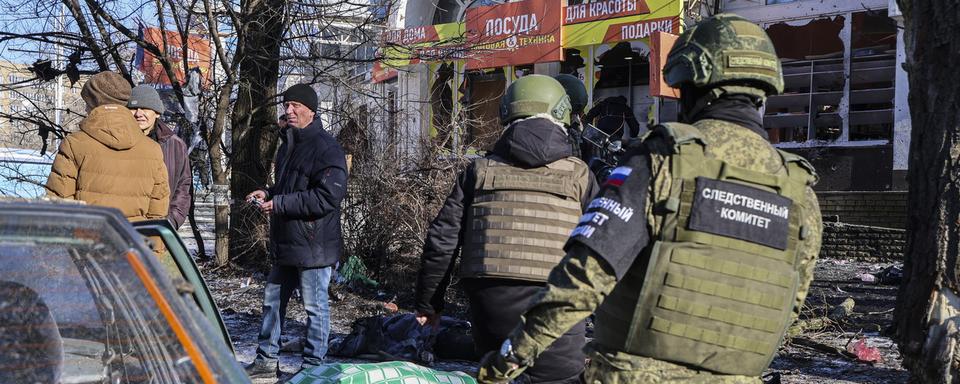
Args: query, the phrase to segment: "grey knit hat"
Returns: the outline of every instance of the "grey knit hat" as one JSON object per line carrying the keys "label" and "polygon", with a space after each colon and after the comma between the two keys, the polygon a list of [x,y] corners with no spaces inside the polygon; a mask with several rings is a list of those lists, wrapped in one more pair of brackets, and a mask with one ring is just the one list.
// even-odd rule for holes
{"label": "grey knit hat", "polygon": [[146,85],[139,85],[132,89],[130,98],[126,106],[130,109],[136,109],[138,108],[155,110],[158,114],[164,114],[165,108],[159,94],[152,86]]}

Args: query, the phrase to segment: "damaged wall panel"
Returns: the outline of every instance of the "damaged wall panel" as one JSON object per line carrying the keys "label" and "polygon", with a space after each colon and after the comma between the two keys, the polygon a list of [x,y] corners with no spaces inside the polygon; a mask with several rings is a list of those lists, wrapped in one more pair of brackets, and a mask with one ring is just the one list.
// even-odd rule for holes
{"label": "damaged wall panel", "polygon": [[502,130],[499,112],[500,101],[507,86],[504,72],[502,68],[492,70],[484,71],[473,71],[467,74],[466,99],[464,103],[467,133],[464,144],[469,147],[490,151]]}
{"label": "damaged wall panel", "polygon": [[814,187],[818,191],[882,191],[891,189],[893,176],[891,167],[883,165],[892,164],[892,144],[882,146],[856,147],[839,147],[841,146],[791,148],[787,150],[807,158],[814,165],[820,178],[819,183]]}

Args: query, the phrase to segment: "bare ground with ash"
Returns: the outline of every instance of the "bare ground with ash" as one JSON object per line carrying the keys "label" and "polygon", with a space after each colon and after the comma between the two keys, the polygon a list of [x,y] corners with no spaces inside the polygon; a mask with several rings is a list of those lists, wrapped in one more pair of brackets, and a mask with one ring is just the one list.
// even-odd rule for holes
{"label": "bare ground with ash", "polygon": [[[826,259],[820,261],[802,318],[810,322],[802,332],[786,342],[765,375],[768,381],[786,383],[898,383],[907,381],[909,375],[901,366],[901,360],[896,346],[887,335],[892,322],[897,286],[863,282],[858,274],[875,272],[890,264]],[[235,346],[237,358],[243,364],[251,362],[255,355],[257,334],[259,330],[264,274],[248,274],[224,269],[215,271],[206,263],[202,267],[210,288],[221,310]],[[390,292],[374,289],[351,290],[345,287],[335,286],[331,306],[331,340],[348,334],[353,321],[361,317],[387,313],[384,302],[397,302],[401,312],[410,312],[413,286],[413,282],[406,290],[398,289]],[[301,303],[295,299],[290,302],[284,337],[304,335],[305,314]],[[860,362],[846,347],[862,338],[869,347],[877,348],[883,361],[874,363]],[[281,353],[282,379],[289,379],[300,367],[299,353]],[[475,363],[456,361],[440,361],[432,368],[475,372]],[[852,298],[856,304],[850,314],[825,321],[830,312],[847,298]],[[462,300],[454,306],[454,315],[463,316],[464,306]],[[331,357],[331,361],[362,362]]]}
{"label": "bare ground with ash", "polygon": [[[863,282],[859,274],[875,274],[892,263],[877,263],[831,259],[822,259],[818,264],[802,319],[819,319],[827,315],[847,298],[852,298],[855,303],[851,314],[836,321],[828,321],[823,328],[806,330],[786,343],[769,369],[767,374],[780,374],[781,383],[906,383],[910,375],[901,367],[901,358],[896,345],[889,337],[898,286]],[[883,362],[873,364],[861,362],[847,352],[847,347],[861,338],[865,339],[867,345],[878,349]]]}

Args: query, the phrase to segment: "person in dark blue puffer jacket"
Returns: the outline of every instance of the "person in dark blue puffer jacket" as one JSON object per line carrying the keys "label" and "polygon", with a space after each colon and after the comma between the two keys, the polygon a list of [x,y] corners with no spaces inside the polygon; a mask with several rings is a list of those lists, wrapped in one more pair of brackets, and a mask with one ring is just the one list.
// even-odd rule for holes
{"label": "person in dark blue puffer jacket", "polygon": [[341,255],[342,243],[340,222],[341,214],[341,202],[346,192],[347,171],[344,151],[334,138],[324,130],[316,110],[318,103],[316,92],[308,85],[296,84],[282,94],[288,125],[282,132],[282,141],[276,157],[275,186],[250,193],[247,199],[258,204],[261,210],[271,217],[271,248],[274,259],[265,289],[262,321],[256,359],[246,369],[251,378],[277,377],[279,370],[278,362],[279,340],[287,303],[294,289],[299,286],[307,315],[307,336],[304,347],[302,368],[310,368],[321,364],[326,354],[329,331],[328,288],[333,268]]}

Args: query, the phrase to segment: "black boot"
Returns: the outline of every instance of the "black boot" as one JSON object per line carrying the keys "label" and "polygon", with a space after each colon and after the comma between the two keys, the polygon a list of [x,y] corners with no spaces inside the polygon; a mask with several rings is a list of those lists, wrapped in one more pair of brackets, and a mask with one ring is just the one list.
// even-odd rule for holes
{"label": "black boot", "polygon": [[265,378],[278,378],[280,374],[279,363],[278,361],[270,362],[256,358],[253,362],[245,366],[244,369],[250,379]]}

